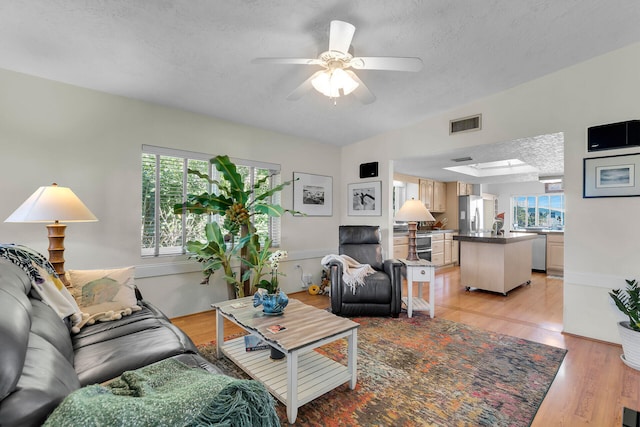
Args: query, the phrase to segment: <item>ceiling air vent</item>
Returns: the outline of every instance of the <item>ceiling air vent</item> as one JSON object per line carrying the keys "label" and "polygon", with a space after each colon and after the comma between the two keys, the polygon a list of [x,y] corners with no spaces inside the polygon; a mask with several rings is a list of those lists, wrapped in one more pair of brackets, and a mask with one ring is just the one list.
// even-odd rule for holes
{"label": "ceiling air vent", "polygon": [[451,161],[459,163],[460,162],[464,162],[474,160],[471,157],[467,156],[466,157],[462,157],[451,159]]}
{"label": "ceiling air vent", "polygon": [[481,114],[477,115],[456,119],[450,121],[450,134],[454,134],[462,132],[476,131],[481,129]]}

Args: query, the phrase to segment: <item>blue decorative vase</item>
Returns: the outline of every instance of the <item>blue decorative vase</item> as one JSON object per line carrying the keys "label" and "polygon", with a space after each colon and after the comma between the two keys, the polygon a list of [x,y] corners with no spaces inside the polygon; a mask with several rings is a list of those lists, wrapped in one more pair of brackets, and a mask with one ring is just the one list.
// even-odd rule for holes
{"label": "blue decorative vase", "polygon": [[283,291],[278,291],[274,294],[269,294],[261,289],[254,294],[253,301],[253,306],[256,307],[262,305],[264,314],[269,315],[279,315],[283,314],[284,309],[288,304],[289,301],[287,296]]}

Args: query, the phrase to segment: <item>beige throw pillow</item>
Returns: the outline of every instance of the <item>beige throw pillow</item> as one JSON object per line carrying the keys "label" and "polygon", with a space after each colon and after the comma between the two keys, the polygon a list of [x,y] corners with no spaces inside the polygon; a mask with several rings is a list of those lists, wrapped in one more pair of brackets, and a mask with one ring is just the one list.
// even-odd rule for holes
{"label": "beige throw pillow", "polygon": [[81,327],[87,324],[92,324],[96,321],[103,321],[118,320],[123,316],[142,309],[137,304],[134,285],[135,267],[129,267],[118,269],[90,270],[68,270],[68,274],[72,289],[72,293],[82,313],[83,319]]}

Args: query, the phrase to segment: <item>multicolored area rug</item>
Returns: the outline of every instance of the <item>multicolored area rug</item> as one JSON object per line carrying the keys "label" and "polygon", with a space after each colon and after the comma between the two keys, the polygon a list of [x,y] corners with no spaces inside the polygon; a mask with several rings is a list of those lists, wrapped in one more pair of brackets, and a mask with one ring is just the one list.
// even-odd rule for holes
{"label": "multicolored area rug", "polygon": [[[296,425],[325,426],[528,426],[532,421],[566,354],[565,350],[517,338],[494,333],[446,320],[419,314],[411,318],[354,318],[361,326],[358,332],[358,382],[355,390],[350,390],[346,384],[299,408]],[[249,378],[227,358],[215,359],[215,343],[199,347],[204,356],[219,366],[229,375]],[[346,339],[321,347],[320,352],[344,362],[346,351]],[[277,409],[283,425],[287,425],[286,408],[279,402]]]}

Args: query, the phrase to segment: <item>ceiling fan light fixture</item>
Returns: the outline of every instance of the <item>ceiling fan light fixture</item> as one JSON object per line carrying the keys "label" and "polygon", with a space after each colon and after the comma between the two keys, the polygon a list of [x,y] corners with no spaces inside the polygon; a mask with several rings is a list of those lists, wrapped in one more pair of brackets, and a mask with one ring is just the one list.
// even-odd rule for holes
{"label": "ceiling fan light fixture", "polygon": [[359,87],[359,83],[355,78],[354,80],[355,73],[349,70],[343,71],[345,70],[339,70],[344,74],[343,91],[345,95],[349,94]]}
{"label": "ceiling fan light fixture", "polygon": [[354,91],[359,85],[355,80],[342,69],[338,68],[333,71],[331,79],[332,84],[342,90],[343,94],[347,95]]}
{"label": "ceiling fan light fixture", "polygon": [[331,97],[330,75],[328,71],[319,73],[315,78],[313,78],[311,82],[315,90],[316,90],[326,96]]}
{"label": "ceiling fan light fixture", "polygon": [[330,98],[335,98],[352,93],[360,84],[341,68],[336,68],[332,70],[327,70],[318,74],[311,82],[313,86],[317,91]]}

